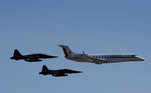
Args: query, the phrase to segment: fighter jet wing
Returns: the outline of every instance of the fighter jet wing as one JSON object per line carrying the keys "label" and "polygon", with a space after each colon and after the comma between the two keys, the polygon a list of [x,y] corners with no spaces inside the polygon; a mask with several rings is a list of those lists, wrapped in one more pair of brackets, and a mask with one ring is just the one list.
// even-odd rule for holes
{"label": "fighter jet wing", "polygon": [[30,57],[31,58],[25,58],[24,60],[28,62],[34,62],[43,61],[38,58],[34,58]]}
{"label": "fighter jet wing", "polygon": [[91,57],[86,54],[83,52],[83,55],[87,58],[93,60],[93,62],[97,64],[108,63],[106,60],[99,58],[100,59],[92,57]]}
{"label": "fighter jet wing", "polygon": [[64,76],[68,76],[68,75],[64,73],[59,73],[61,74],[52,74],[52,76],[59,77]]}

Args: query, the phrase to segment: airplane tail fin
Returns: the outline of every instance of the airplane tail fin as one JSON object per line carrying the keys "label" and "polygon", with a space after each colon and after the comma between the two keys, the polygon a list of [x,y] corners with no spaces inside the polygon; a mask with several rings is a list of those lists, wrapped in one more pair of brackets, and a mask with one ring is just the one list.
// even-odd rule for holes
{"label": "airplane tail fin", "polygon": [[19,52],[17,48],[16,50],[15,48],[13,57],[20,56],[22,56],[20,52]]}
{"label": "airplane tail fin", "polygon": [[66,57],[70,56],[74,54],[68,46],[64,45],[59,45],[62,49],[64,53],[65,57]]}
{"label": "airplane tail fin", "polygon": [[43,65],[42,72],[44,72],[48,71],[48,69],[46,65]]}
{"label": "airplane tail fin", "polygon": [[47,75],[47,73],[48,69],[46,65],[43,65],[41,73],[40,71],[39,74]]}

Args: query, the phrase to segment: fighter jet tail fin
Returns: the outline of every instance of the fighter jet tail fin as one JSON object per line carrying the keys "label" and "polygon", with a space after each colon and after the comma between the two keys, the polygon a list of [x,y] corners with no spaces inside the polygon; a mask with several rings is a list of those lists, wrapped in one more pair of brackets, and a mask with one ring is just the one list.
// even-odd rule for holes
{"label": "fighter jet tail fin", "polygon": [[42,72],[44,72],[48,71],[48,69],[46,65],[43,65]]}
{"label": "fighter jet tail fin", "polygon": [[20,56],[22,56],[20,52],[19,52],[17,48],[16,50],[15,48],[13,57]]}

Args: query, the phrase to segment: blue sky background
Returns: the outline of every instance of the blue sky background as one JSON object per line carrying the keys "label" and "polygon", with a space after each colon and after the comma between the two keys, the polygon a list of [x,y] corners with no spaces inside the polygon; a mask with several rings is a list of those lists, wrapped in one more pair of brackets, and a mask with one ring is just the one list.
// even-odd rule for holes
{"label": "blue sky background", "polygon": [[[151,91],[151,29],[151,0],[0,0],[0,49],[1,54],[0,71],[0,92],[3,93],[150,93]],[[89,63],[80,63],[68,60],[65,59],[62,51],[60,47],[57,46],[60,44],[69,45],[72,50],[79,53],[83,50],[87,53],[94,54],[135,53],[140,56],[145,58],[147,60],[143,62],[132,62],[109,64],[98,65]],[[56,55],[60,57],[56,59],[46,59],[41,62],[37,63],[30,63],[22,61],[15,61],[9,59],[13,54],[13,50],[17,48],[22,54],[41,53],[47,53],[51,55]],[[83,74],[73,74],[67,77],[60,77],[58,78],[50,76],[44,76],[37,74],[41,71],[42,65],[47,65],[51,69],[69,68],[70,69],[83,71]]]}

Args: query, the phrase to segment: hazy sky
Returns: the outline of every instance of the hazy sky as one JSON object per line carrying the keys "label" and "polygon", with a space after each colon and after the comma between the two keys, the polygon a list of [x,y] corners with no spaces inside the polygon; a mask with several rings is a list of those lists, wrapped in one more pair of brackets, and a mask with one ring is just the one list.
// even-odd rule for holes
{"label": "hazy sky", "polygon": [[[0,71],[0,92],[3,93],[151,93],[151,31],[151,0],[0,0],[0,41],[1,45],[0,50],[1,54]],[[95,54],[110,54],[131,53],[135,53],[140,56],[147,60],[143,62],[131,62],[110,64],[106,64],[98,65],[90,63],[82,63],[66,60],[62,51],[58,45],[60,44],[69,45],[71,49],[75,52],[80,53],[83,51],[86,53]],[[22,54],[43,53],[59,56],[59,58],[53,59],[46,59],[41,62],[37,63],[31,63],[23,61],[15,61],[9,59],[13,54],[13,49],[19,49]],[[66,77],[60,77],[44,76],[37,74],[41,71],[42,65],[46,65],[50,69],[58,69],[65,68],[82,71],[84,72],[80,74],[73,74]]]}

